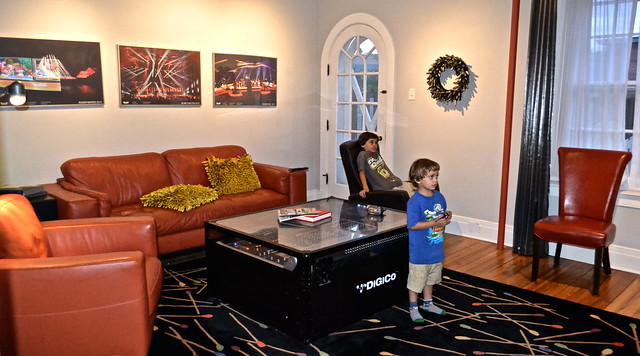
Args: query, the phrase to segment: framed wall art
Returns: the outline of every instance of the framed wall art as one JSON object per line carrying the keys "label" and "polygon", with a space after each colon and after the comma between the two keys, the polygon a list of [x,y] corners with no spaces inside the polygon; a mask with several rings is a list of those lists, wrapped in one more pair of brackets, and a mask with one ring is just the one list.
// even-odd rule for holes
{"label": "framed wall art", "polygon": [[190,106],[201,105],[201,89],[200,52],[193,51],[125,46],[119,45],[120,95],[120,104],[124,106],[139,105],[185,105]]}
{"label": "framed wall art", "polygon": [[214,106],[276,106],[277,90],[277,62],[276,58],[245,55],[213,53],[214,87]]}
{"label": "framed wall art", "polygon": [[[4,87],[16,81],[22,82],[27,90],[27,105],[31,106],[50,105],[100,105],[104,104],[100,48],[100,44],[96,42],[88,42],[34,39],[0,37],[0,86]],[[8,106],[8,98],[6,95],[0,102],[0,106]]]}

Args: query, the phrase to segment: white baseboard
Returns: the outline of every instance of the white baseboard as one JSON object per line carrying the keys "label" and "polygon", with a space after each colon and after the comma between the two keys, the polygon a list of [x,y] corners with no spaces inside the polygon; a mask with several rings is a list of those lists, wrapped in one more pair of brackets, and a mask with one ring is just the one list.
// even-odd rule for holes
{"label": "white baseboard", "polygon": [[307,200],[312,201],[310,200],[315,200],[319,199],[327,197],[326,196],[326,194],[322,194],[320,190],[316,189],[314,190],[307,190]]}
{"label": "white baseboard", "polygon": [[[447,226],[447,232],[458,235],[494,243],[497,243],[498,224],[493,222],[481,220],[458,216],[455,217],[451,224]],[[613,269],[640,274],[640,250],[622,246],[618,246],[614,243],[609,248],[610,261]],[[590,264],[593,264],[594,254],[593,250],[568,245],[564,245],[562,249],[561,257]],[[505,227],[505,246],[513,247],[513,227],[509,225]],[[550,243],[549,251],[551,255],[555,253],[555,243]]]}
{"label": "white baseboard", "polygon": [[[448,225],[446,231],[449,233],[493,243],[497,243],[498,228],[498,224],[495,222],[470,218],[461,216],[454,216],[452,223]],[[636,249],[623,246],[618,246],[614,243],[609,248],[610,259],[612,268],[617,270],[640,274],[640,249]],[[593,250],[573,246],[565,245],[563,247],[561,257],[590,264],[593,264],[594,254]],[[505,246],[513,247],[513,226],[507,225],[505,228]],[[313,200],[325,197],[319,190],[310,190],[307,192],[308,200]],[[555,243],[550,243],[549,251],[551,255],[555,253]]]}

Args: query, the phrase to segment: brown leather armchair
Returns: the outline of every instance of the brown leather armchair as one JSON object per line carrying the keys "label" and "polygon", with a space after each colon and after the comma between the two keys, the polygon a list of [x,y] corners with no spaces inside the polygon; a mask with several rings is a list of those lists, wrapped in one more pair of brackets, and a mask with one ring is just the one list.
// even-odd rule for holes
{"label": "brown leather armchair", "polygon": [[19,195],[0,195],[0,355],[147,355],[153,329],[158,300],[162,285],[162,265],[158,258],[154,223],[151,217],[95,218],[39,222],[28,200]]}
{"label": "brown leather armchair", "polygon": [[562,147],[558,148],[559,163],[559,215],[546,217],[534,223],[534,241],[531,280],[535,282],[538,276],[540,250],[542,241],[556,242],[554,265],[559,265],[562,245],[566,244],[595,250],[593,275],[592,294],[596,297],[599,293],[601,266],[607,275],[611,274],[609,247],[615,238],[616,226],[612,222],[616,201],[624,171],[632,156],[630,152],[605,150]]}

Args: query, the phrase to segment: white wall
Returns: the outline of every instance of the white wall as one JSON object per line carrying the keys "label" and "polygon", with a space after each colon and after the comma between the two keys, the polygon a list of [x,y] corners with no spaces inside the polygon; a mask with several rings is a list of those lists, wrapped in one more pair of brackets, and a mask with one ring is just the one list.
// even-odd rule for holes
{"label": "white wall", "polygon": [[[244,146],[255,161],[293,167],[310,166],[309,186],[317,186],[318,149],[319,141],[317,131],[308,129],[318,122],[318,50],[315,41],[315,2],[311,0],[272,0],[250,1],[188,0],[181,1],[121,0],[97,1],[71,0],[46,1],[41,0],[3,0],[3,8],[19,10],[23,15],[13,17],[4,12],[2,36],[12,37],[100,42],[102,62],[105,106],[95,107],[30,108],[26,110],[7,108],[0,110],[0,185],[25,185],[52,182],[61,175],[58,167],[68,158],[161,151],[169,148],[237,144]],[[201,51],[202,107],[120,107],[117,50],[118,44],[136,46]],[[278,102],[276,108],[213,108],[212,56],[213,52],[258,55],[278,58]]]}
{"label": "white wall", "polygon": [[[473,2],[462,0],[440,1],[388,1],[354,0],[348,2],[349,6],[339,6],[340,0],[328,0],[319,5],[319,40],[323,39],[335,23],[352,12],[366,10],[385,24],[393,39],[396,53],[395,113],[395,141],[394,174],[406,178],[410,164],[419,157],[429,157],[441,164],[440,180],[449,204],[456,214],[497,222],[498,211],[501,161],[509,44],[510,2],[503,0]],[[474,77],[477,91],[466,108],[459,110],[446,110],[430,97],[426,81],[426,72],[434,61],[445,54],[457,55],[468,64]],[[409,88],[416,88],[416,101],[408,100]]]}
{"label": "white wall", "polygon": [[[440,185],[457,219],[448,228],[449,232],[493,242],[497,242],[503,145],[505,123],[507,76],[511,19],[511,0],[470,1],[466,0],[411,0],[399,1],[377,0],[325,0],[318,3],[318,42],[323,43],[334,25],[349,14],[363,12],[373,15],[385,25],[394,41],[396,55],[395,112],[395,152],[393,172],[402,177],[407,176],[410,164],[418,157],[428,157],[441,163]],[[530,1],[521,1],[514,106],[508,192],[507,221],[505,243],[509,247],[513,240],[512,234],[525,89],[525,78],[530,10]],[[454,54],[466,61],[475,77],[476,92],[470,100],[457,107],[443,107],[430,97],[426,81],[426,72],[437,58],[447,54]],[[616,268],[640,273],[640,241],[636,237],[640,222],[637,197],[627,196],[637,207],[619,206],[614,221],[618,226],[616,242],[611,248],[612,265]],[[591,250],[563,248],[563,256],[591,263],[594,257]],[[409,87],[417,89],[415,102],[408,99]],[[557,204],[557,196],[551,195],[551,205]]]}
{"label": "white wall", "polygon": [[[401,177],[407,177],[410,164],[417,158],[427,157],[441,163],[440,186],[455,214],[488,221],[498,221],[498,213],[505,112],[511,2],[507,0],[470,1],[466,0],[431,1],[419,0],[409,1],[351,0],[345,4],[340,0],[326,0],[318,3],[318,41],[323,41],[336,22],[354,12],[368,12],[385,24],[393,39],[396,55],[396,79],[394,96],[395,100],[395,154],[393,172]],[[470,67],[477,91],[465,107],[462,103],[456,108],[444,108],[431,98],[426,81],[426,72],[437,58],[447,54],[456,55],[464,60]],[[407,96],[410,88],[416,88],[416,101],[410,101]]]}

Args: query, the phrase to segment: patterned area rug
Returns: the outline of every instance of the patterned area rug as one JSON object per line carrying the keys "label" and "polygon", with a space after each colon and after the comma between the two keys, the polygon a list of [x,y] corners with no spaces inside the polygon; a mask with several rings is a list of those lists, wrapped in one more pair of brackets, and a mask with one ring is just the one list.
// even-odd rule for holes
{"label": "patterned area rug", "polygon": [[164,285],[151,347],[149,355],[310,355],[331,356],[354,355],[582,355],[640,355],[637,327],[640,320],[627,317],[445,269],[443,282],[434,288],[435,302],[448,312],[443,316],[423,312],[426,322],[420,325],[413,323],[408,316],[406,301],[402,299],[398,304],[307,344],[293,338],[234,308],[233,301],[222,301],[208,294],[205,261],[199,259],[166,267]]}

